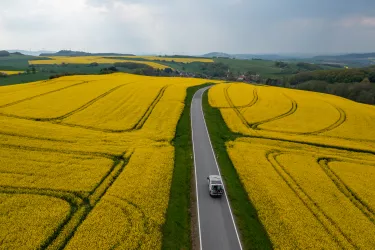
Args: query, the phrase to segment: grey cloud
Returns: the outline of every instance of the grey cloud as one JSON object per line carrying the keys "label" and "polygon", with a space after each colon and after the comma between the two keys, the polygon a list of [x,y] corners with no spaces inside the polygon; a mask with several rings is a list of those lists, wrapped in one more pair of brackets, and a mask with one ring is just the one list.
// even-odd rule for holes
{"label": "grey cloud", "polygon": [[42,46],[49,49],[72,48],[72,49],[85,48],[91,51],[111,51],[139,53],[143,52],[164,53],[188,53],[197,54],[212,51],[222,51],[232,53],[322,52],[365,51],[374,51],[375,42],[375,2],[366,0],[351,1],[343,0],[319,0],[311,1],[289,0],[285,1],[271,0],[139,0],[70,0],[70,5],[62,0],[47,1],[41,0],[34,2],[22,0],[16,1],[2,0],[0,12],[0,32],[6,35],[7,39],[0,39],[0,48],[13,48],[15,44],[20,48],[28,48],[32,46]]}

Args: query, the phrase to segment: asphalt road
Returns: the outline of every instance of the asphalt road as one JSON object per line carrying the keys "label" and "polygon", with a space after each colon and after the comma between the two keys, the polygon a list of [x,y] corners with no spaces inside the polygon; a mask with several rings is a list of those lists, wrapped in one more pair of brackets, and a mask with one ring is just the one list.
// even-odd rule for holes
{"label": "asphalt road", "polygon": [[213,198],[209,195],[207,177],[210,175],[220,175],[220,173],[211,144],[203,114],[202,107],[202,95],[208,88],[202,88],[196,92],[193,98],[191,106],[191,114],[192,132],[195,172],[197,199],[200,244],[200,248],[204,250],[217,250],[222,249],[231,250],[242,249],[233,217],[226,194],[226,193],[220,198]]}

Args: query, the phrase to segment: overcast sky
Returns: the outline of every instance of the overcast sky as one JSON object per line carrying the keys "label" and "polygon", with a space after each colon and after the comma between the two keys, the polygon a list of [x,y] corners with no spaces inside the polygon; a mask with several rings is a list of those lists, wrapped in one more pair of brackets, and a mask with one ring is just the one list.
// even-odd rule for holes
{"label": "overcast sky", "polygon": [[375,51],[375,0],[369,0],[0,0],[0,49],[53,50],[67,49],[96,52],[150,53],[163,54],[200,54],[215,51],[234,53],[338,53]]}

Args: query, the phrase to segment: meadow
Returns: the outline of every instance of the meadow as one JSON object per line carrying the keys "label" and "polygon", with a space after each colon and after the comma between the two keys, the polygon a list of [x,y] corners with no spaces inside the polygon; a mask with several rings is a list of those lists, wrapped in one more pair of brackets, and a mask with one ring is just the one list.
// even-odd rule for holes
{"label": "meadow", "polygon": [[0,87],[0,222],[1,249],[160,249],[162,245],[163,229],[166,217],[174,168],[175,148],[172,141],[175,136],[176,126],[183,111],[187,88],[204,84],[203,79],[149,77],[119,73],[110,75],[88,76],[71,76],[19,85]]}
{"label": "meadow", "polygon": [[[339,97],[326,94],[274,87],[237,83],[217,84],[209,90],[208,99],[211,108],[218,109],[232,135],[225,143],[225,148],[241,184],[247,195],[248,201],[255,207],[256,213],[275,249],[375,249],[375,194],[373,187],[375,180],[375,135],[374,130],[375,110],[373,106],[358,103]],[[234,211],[238,209],[234,202]]]}

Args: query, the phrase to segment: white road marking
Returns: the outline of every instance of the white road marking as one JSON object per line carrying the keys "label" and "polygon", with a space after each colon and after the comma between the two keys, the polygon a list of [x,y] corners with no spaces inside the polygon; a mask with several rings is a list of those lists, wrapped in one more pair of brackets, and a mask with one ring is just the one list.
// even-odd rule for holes
{"label": "white road marking", "polygon": [[192,113],[192,109],[194,98],[198,91],[193,95],[193,96],[190,107],[190,111],[191,127],[192,140],[193,148],[194,165],[195,173],[196,191],[197,206],[198,222],[199,239],[200,249],[202,250],[202,245],[201,232],[200,221],[199,206],[198,187],[197,179],[197,175],[196,168],[197,170],[196,163],[195,151],[194,142],[194,138]]}

